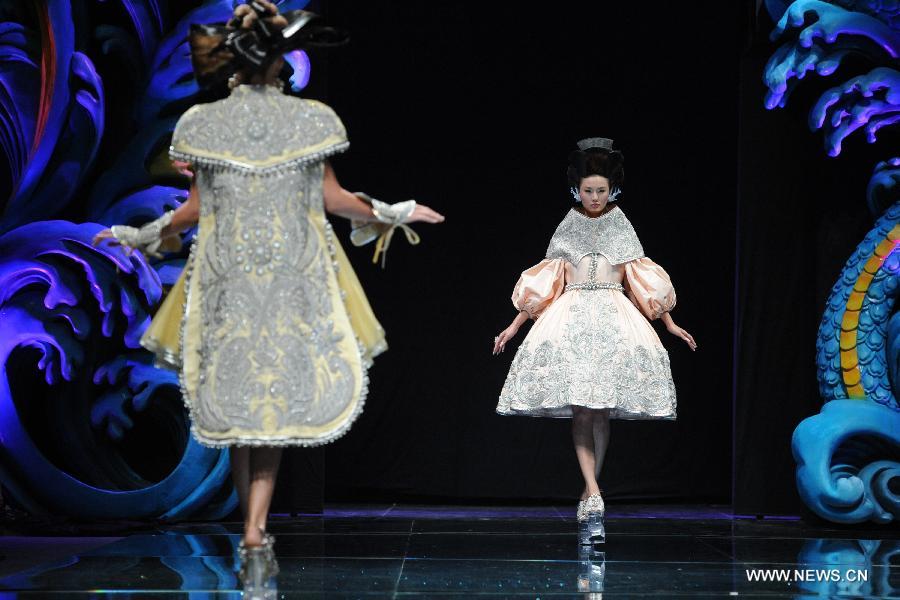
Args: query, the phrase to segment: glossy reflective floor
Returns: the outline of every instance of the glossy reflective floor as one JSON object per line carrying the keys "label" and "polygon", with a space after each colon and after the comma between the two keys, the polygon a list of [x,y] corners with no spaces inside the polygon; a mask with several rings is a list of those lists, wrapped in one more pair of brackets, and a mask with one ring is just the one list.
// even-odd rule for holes
{"label": "glossy reflective floor", "polygon": [[[457,598],[477,596],[499,598],[673,598],[724,597],[759,598],[900,598],[900,530],[824,526],[790,518],[764,519],[734,517],[725,507],[645,506],[608,507],[606,543],[589,550],[579,547],[573,507],[498,508],[393,506],[331,507],[324,516],[274,517],[268,529],[275,535],[281,573],[277,579],[277,598]],[[240,523],[201,523],[149,529],[133,529],[126,535],[112,535],[108,525],[79,537],[8,536],[0,539],[0,600],[19,597],[136,598],[241,598],[240,584],[235,572]]]}

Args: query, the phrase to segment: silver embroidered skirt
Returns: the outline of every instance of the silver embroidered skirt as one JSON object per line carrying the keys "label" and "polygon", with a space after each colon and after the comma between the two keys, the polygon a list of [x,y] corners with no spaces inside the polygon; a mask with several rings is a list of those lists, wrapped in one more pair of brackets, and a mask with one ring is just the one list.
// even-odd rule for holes
{"label": "silver embroidered skirt", "polygon": [[496,409],[499,414],[557,417],[572,417],[572,406],[610,410],[610,417],[622,419],[676,419],[676,396],[668,355],[653,327],[622,291],[615,289],[574,289],[570,287],[540,315],[523,341],[513,360]]}

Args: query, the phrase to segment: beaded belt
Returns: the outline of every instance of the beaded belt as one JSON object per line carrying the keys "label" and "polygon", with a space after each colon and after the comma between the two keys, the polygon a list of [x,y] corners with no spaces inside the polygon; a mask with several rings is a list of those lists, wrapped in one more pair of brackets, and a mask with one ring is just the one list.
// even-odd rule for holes
{"label": "beaded belt", "polygon": [[622,284],[613,282],[607,282],[587,281],[589,282],[575,283],[565,285],[565,291],[574,290],[588,290],[609,289],[613,289],[621,291],[625,291]]}

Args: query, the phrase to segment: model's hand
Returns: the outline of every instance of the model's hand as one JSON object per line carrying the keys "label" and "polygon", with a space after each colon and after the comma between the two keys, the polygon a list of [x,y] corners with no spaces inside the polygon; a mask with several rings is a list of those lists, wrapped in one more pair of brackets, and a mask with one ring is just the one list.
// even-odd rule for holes
{"label": "model's hand", "polygon": [[692,350],[696,350],[697,345],[693,337],[687,331],[673,323],[669,326],[668,325],[667,330],[674,335],[684,340],[689,346]]}
{"label": "model's hand", "polygon": [[[110,229],[105,229],[95,234],[92,240],[92,245],[96,247],[105,240],[109,240],[109,246],[117,246],[122,245],[115,237]],[[127,246],[122,246],[126,255],[131,255],[133,249]]]}
{"label": "model's hand", "polygon": [[[245,3],[238,6],[234,9],[231,25],[247,29],[251,28],[254,22],[258,18],[255,12],[250,6]],[[257,0],[272,17],[266,17],[271,23],[280,29],[288,25],[285,17],[279,14],[277,6],[272,2],[268,0]]]}
{"label": "model's hand", "polygon": [[194,169],[191,163],[183,161],[173,160],[172,163],[174,169],[179,173],[187,177],[192,179],[194,176]]}
{"label": "model's hand", "polygon": [[427,206],[417,203],[415,208],[410,216],[404,219],[403,223],[425,222],[434,224],[443,222],[446,218],[444,216]]}
{"label": "model's hand", "polygon": [[493,355],[497,355],[505,350],[505,344],[517,334],[518,327],[511,325],[501,332],[494,340]]}

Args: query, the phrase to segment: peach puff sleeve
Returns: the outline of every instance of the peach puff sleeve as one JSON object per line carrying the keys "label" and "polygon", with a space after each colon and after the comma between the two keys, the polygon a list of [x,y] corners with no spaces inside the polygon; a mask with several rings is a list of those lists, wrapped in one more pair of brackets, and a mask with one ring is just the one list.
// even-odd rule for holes
{"label": "peach puff sleeve", "polygon": [[523,272],[514,289],[511,299],[517,310],[526,312],[531,319],[537,319],[544,310],[563,293],[565,285],[565,259],[559,258],[555,259],[545,259],[536,265]]}
{"label": "peach puff sleeve", "polygon": [[671,310],[676,305],[676,294],[670,278],[663,268],[648,258],[644,257],[625,263],[625,286],[629,298],[641,311],[650,320],[658,319],[662,314]]}

